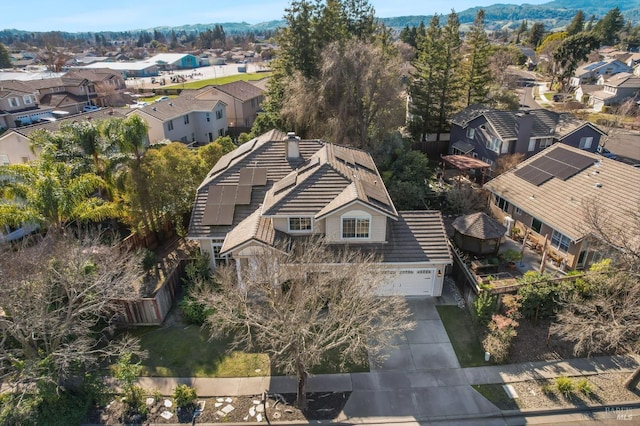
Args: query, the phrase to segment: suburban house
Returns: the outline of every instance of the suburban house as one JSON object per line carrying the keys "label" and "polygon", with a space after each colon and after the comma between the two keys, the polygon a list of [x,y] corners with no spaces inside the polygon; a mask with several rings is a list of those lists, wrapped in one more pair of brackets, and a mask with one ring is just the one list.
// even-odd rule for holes
{"label": "suburban house", "polygon": [[451,143],[449,149],[450,154],[474,156],[491,165],[502,155],[521,153],[529,157],[556,143],[573,146],[594,153],[604,132],[591,123],[575,118],[572,114],[556,112],[544,109],[512,111],[497,110],[476,104],[468,107],[454,116],[451,121]]}
{"label": "suburban house", "polygon": [[446,267],[453,263],[440,211],[396,211],[371,156],[363,151],[318,140],[303,140],[292,133],[286,134],[273,130],[247,142],[221,158],[198,188],[187,237],[199,242],[201,252],[210,255],[212,268],[223,262],[235,262],[238,272],[249,266],[256,248],[270,248],[287,239],[319,235],[334,248],[348,247],[376,253],[390,279],[379,294],[440,296]]}
{"label": "suburban house", "polygon": [[264,90],[252,84],[245,81],[237,81],[226,84],[213,86],[209,86],[196,90],[185,90],[181,92],[181,97],[198,100],[212,100],[219,99],[227,105],[227,123],[229,131],[237,135],[242,132],[249,132],[261,108]]}
{"label": "suburban house", "polygon": [[569,81],[569,85],[576,88],[582,84],[589,84],[594,82],[601,76],[612,76],[621,72],[631,72],[631,67],[617,59],[611,59],[589,63],[579,67]]}
{"label": "suburban house", "polygon": [[4,81],[0,80],[0,130],[19,126],[36,122],[43,117],[52,117],[52,108],[39,108],[38,101],[38,90],[33,88],[29,81],[6,80]]}
{"label": "suburban house", "polygon": [[628,210],[637,208],[640,204],[640,169],[599,155],[562,144],[556,144],[523,162],[484,185],[491,194],[490,205],[493,214],[504,223],[530,232],[528,239],[541,245],[547,237],[549,256],[570,269],[582,269],[608,255],[605,251],[596,250],[587,225],[584,221],[584,205],[596,205],[602,208],[608,221],[617,226],[627,227],[632,225]]}
{"label": "suburban house", "polygon": [[602,111],[604,107],[623,103],[625,100],[638,97],[640,90],[640,77],[627,72],[623,72],[615,75],[605,80],[603,77],[599,77],[598,85],[600,90],[595,91],[591,93],[588,101],[588,105],[598,112]]}
{"label": "suburban house", "polygon": [[227,133],[226,104],[219,100],[195,100],[178,97],[150,104],[142,108],[133,110],[126,115],[134,114],[139,115],[149,125],[149,143],[153,144],[163,140],[178,141],[189,144],[206,144]]}
{"label": "suburban house", "polygon": [[117,110],[107,109],[102,109],[95,111],[89,112],[60,119],[56,121],[46,121],[31,125],[13,128],[0,135],[0,165],[21,164],[30,162],[39,158],[38,152],[30,149],[30,135],[37,130],[44,130],[53,132],[59,129],[62,123],[70,121],[91,120],[98,121],[116,117],[124,117]]}

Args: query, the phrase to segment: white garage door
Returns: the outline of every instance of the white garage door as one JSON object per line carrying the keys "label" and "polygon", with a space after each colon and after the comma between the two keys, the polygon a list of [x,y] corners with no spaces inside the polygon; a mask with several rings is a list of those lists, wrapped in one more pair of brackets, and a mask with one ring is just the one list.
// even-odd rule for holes
{"label": "white garage door", "polygon": [[432,296],[435,278],[435,269],[415,269],[404,269],[390,270],[386,271],[388,275],[388,282],[384,286],[380,288],[379,294],[386,296],[392,295],[411,296]]}

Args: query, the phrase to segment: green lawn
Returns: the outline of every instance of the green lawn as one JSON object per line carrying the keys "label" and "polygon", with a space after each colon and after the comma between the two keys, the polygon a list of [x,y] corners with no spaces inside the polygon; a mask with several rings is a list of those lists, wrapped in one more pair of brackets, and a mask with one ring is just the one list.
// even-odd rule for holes
{"label": "green lawn", "polygon": [[164,86],[161,88],[168,88],[173,89],[177,88],[186,89],[199,89],[208,85],[220,85],[238,81],[256,81],[271,76],[272,72],[264,72],[262,73],[245,73],[222,77],[188,82]]}
{"label": "green lawn", "polygon": [[484,351],[480,343],[477,332],[477,328],[473,321],[469,312],[456,306],[437,305],[437,309],[451,342],[461,367],[469,367],[484,366],[492,364],[484,361]]}
{"label": "green lawn", "polygon": [[[132,335],[140,338],[142,348],[148,352],[149,357],[142,361],[143,370],[141,375],[157,377],[249,377],[278,375],[283,373],[271,369],[269,356],[264,353],[226,352],[231,339],[208,341],[208,334],[197,326],[192,325],[183,327],[150,327],[138,328],[128,331]],[[370,370],[366,361],[362,364],[347,363],[346,368],[340,368],[338,352],[334,351],[328,354],[321,364],[311,369],[313,374],[323,374],[357,372],[366,372]]]}
{"label": "green lawn", "polygon": [[490,401],[499,408],[503,410],[509,410],[518,409],[517,400],[512,399],[507,395],[502,386],[502,384],[489,384],[485,385],[472,385],[472,387],[488,400]]}
{"label": "green lawn", "polygon": [[149,357],[142,362],[144,369],[141,375],[165,377],[240,377],[263,376],[270,374],[270,362],[267,354],[235,352],[229,355],[226,351],[230,341],[220,340],[208,341],[208,334],[197,326],[186,327],[162,328],[158,327],[148,328],[137,328],[130,333],[140,338],[142,349],[147,350]]}

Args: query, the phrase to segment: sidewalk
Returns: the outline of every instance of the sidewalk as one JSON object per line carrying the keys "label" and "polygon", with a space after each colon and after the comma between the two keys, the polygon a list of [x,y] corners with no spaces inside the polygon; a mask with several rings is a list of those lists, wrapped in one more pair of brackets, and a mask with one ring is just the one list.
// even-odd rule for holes
{"label": "sidewalk", "polygon": [[[633,371],[639,363],[631,357],[614,356],[606,357],[583,358],[554,362],[536,362],[496,366],[435,370],[416,372],[394,371],[383,371],[363,373],[320,375],[309,377],[307,392],[351,391],[352,395],[343,412],[350,423],[362,423],[377,422],[386,417],[421,419],[432,421],[448,419],[496,418],[503,416],[502,412],[472,389],[469,385],[497,383],[506,383],[563,376],[584,376],[603,373],[625,373]],[[295,377],[270,377],[240,378],[141,378],[138,383],[147,389],[157,390],[166,395],[170,395],[177,384],[186,384],[195,387],[200,397],[259,395],[265,391],[276,393],[294,393],[296,389]],[[397,397],[411,393],[422,395],[420,403]]]}

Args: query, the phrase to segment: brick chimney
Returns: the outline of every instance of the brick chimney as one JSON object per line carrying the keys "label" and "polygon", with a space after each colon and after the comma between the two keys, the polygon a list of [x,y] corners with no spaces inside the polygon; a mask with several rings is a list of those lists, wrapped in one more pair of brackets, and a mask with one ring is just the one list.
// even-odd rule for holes
{"label": "brick chimney", "polygon": [[288,132],[286,139],[285,137],[286,147],[286,159],[300,159],[300,154],[299,145],[300,137],[296,136],[295,132]]}

